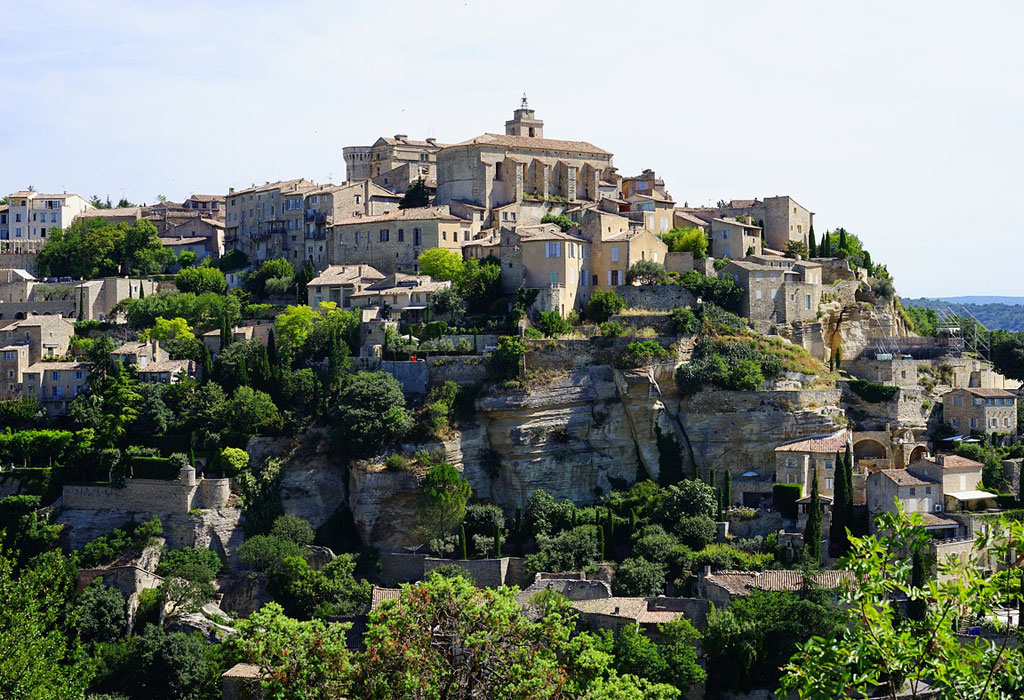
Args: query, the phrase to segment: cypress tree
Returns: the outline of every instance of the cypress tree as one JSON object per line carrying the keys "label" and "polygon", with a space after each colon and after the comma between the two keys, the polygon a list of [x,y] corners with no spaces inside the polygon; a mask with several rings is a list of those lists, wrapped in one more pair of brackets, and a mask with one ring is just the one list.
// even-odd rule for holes
{"label": "cypress tree", "polygon": [[827,231],[822,240],[822,244],[820,248],[820,256],[825,258],[832,257],[831,252],[831,234]]}
{"label": "cypress tree", "polygon": [[709,481],[709,485],[713,488],[711,489],[716,489],[716,471],[712,469],[710,472]]}
{"label": "cypress tree", "polygon": [[604,529],[599,525],[597,528],[597,532],[598,546],[601,560],[603,561],[605,558],[605,544]]}
{"label": "cypress tree", "polygon": [[830,533],[830,540],[834,553],[838,555],[845,554],[848,547],[848,541],[846,535],[846,528],[850,526],[846,518],[847,512],[845,505],[847,497],[847,480],[845,476],[845,460],[842,454],[837,450],[835,456],[835,468],[832,522]]}
{"label": "cypress tree", "polygon": [[460,555],[462,560],[468,559],[467,552],[467,540],[466,533],[464,525],[460,525],[459,534],[459,549]]}
{"label": "cypress tree", "polygon": [[837,347],[835,354],[835,367],[837,371],[841,368],[842,356],[841,347]]}
{"label": "cypress tree", "polygon": [[141,280],[140,282],[139,295],[139,300],[144,299],[145,295],[144,292],[144,288]]}
{"label": "cypress tree", "polygon": [[607,521],[608,527],[608,540],[611,541],[614,537],[615,531],[614,516],[611,510],[609,508],[608,513]]}
{"label": "cypress tree", "polygon": [[268,338],[267,351],[268,359],[271,365],[275,366],[279,364],[279,361],[277,353],[275,333],[272,327],[268,334]]}
{"label": "cypress tree", "polygon": [[[920,590],[926,586],[927,574],[923,554],[920,547],[915,547],[912,552],[911,557],[911,586]],[[911,620],[922,621],[925,619],[927,611],[927,601],[923,598],[919,598],[908,601],[908,616]]]}
{"label": "cypress tree", "polygon": [[721,487],[715,489],[716,501],[716,522],[723,522],[723,492]]}
{"label": "cypress tree", "polygon": [[202,378],[204,382],[210,380],[213,375],[213,367],[214,367],[212,355],[208,346],[207,347],[204,342],[203,347],[202,370]]}
{"label": "cypress tree", "polygon": [[854,492],[852,476],[853,468],[853,456],[849,446],[847,444],[844,455],[844,474],[846,481],[846,495],[847,493],[846,507],[847,511],[845,517],[848,524],[852,527],[853,521],[853,502]]}
{"label": "cypress tree", "polygon": [[873,277],[873,266],[870,255],[869,251],[864,251],[863,265],[866,270],[869,277]]}
{"label": "cypress tree", "polygon": [[[1018,473],[1018,501],[1022,504],[1024,504],[1024,464]],[[1022,577],[1022,582],[1024,582],[1024,577]]]}
{"label": "cypress tree", "polygon": [[731,481],[732,482],[731,470],[726,469],[724,473],[723,496],[723,510],[728,510],[732,503]]}
{"label": "cypress tree", "polygon": [[496,559],[502,557],[502,535],[500,527],[495,523],[495,533],[494,537],[495,541],[495,546],[494,550]]}
{"label": "cypress tree", "polygon": [[813,475],[809,506],[810,510],[804,532],[804,564],[816,568],[820,566],[821,556],[822,518],[819,492],[818,487],[817,471],[815,470]]}
{"label": "cypress tree", "polygon": [[843,252],[848,252],[848,245],[846,232],[844,228],[839,228],[839,250]]}
{"label": "cypress tree", "polygon": [[818,249],[814,232],[813,225],[810,228],[808,240],[809,257],[812,258],[818,257]]}

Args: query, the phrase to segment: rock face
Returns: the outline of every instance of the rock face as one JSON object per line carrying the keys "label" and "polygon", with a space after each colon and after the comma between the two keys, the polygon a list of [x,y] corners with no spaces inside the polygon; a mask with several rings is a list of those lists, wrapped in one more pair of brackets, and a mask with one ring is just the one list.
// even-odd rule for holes
{"label": "rock face", "polygon": [[379,464],[358,463],[352,466],[349,473],[350,507],[355,524],[364,543],[391,550],[422,543],[414,534],[417,521],[416,504],[419,488],[418,483],[422,473],[411,471],[389,471]]}

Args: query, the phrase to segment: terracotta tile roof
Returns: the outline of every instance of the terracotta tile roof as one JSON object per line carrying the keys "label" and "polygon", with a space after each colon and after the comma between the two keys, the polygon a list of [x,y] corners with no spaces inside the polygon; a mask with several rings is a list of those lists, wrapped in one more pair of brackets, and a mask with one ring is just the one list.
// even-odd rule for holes
{"label": "terracotta tile roof", "polygon": [[308,283],[313,286],[332,284],[340,284],[353,283],[358,280],[377,280],[384,279],[385,275],[376,269],[368,265],[330,265],[319,275]]}
{"label": "terracotta tile roof", "polygon": [[89,365],[85,362],[63,361],[42,361],[29,366],[26,371],[29,372],[44,372],[50,370],[69,370],[86,369]]}
{"label": "terracotta tile roof", "polygon": [[775,448],[775,452],[789,452],[834,453],[838,451],[843,451],[850,441],[849,431],[844,429],[832,434],[799,439],[780,444]]}
{"label": "terracotta tile roof", "polygon": [[378,143],[382,141],[389,145],[405,145],[429,148],[443,148],[449,145],[435,142],[434,143],[406,138],[398,139],[390,137],[380,137],[377,142]]}
{"label": "terracotta tile roof", "polygon": [[750,224],[740,221],[733,217],[722,217],[720,218],[716,218],[712,221],[719,222],[734,225],[749,229],[755,229],[759,230],[761,228],[753,224]]}
{"label": "terracotta tile roof", "polygon": [[955,455],[939,455],[941,456],[928,457],[917,460],[909,465],[906,469],[913,469],[914,467],[933,466],[939,466],[945,469],[980,469],[984,466],[976,461],[963,457]]}
{"label": "terracotta tile roof", "polygon": [[[723,570],[709,575],[707,581],[724,587],[731,595],[746,596],[753,589],[772,591],[800,591],[804,585],[804,573],[799,570],[772,570],[757,572]],[[846,582],[852,580],[852,573],[844,570],[822,570],[810,576],[810,582],[816,586],[828,589],[838,588]]]}
{"label": "terracotta tile roof", "polygon": [[939,482],[912,473],[905,469],[884,469],[877,472],[892,481],[898,486],[914,486],[923,485],[925,486],[934,484]]}
{"label": "terracotta tile roof", "polygon": [[970,393],[975,396],[986,398],[1012,398],[1016,396],[1014,393],[1004,389],[968,387],[969,388],[958,389],[952,391],[965,391]]}
{"label": "terracotta tile roof", "polygon": [[137,206],[135,207],[112,208],[96,209],[91,209],[79,214],[79,218],[107,218],[133,216],[140,218],[142,214],[143,207]]}
{"label": "terracotta tile roof", "polygon": [[924,513],[920,513],[922,521],[926,527],[959,527],[960,523],[956,520],[950,517],[942,515],[938,515],[933,513],[926,512]]}
{"label": "terracotta tile roof", "polygon": [[542,150],[570,152],[594,155],[613,155],[608,152],[587,142],[530,137],[505,135],[487,133],[456,144],[450,147],[474,145],[491,145],[508,148],[518,148],[534,150]]}
{"label": "terracotta tile roof", "polygon": [[188,199],[188,200],[200,202],[206,201],[207,202],[214,202],[212,201],[223,202],[225,199],[225,195],[219,195],[192,194]]}
{"label": "terracotta tile roof", "polygon": [[525,241],[545,241],[549,240],[568,241],[583,243],[589,242],[582,238],[582,237],[562,232],[558,226],[554,224],[534,224],[536,225],[520,226],[516,227],[515,232]]}
{"label": "terracotta tile roof", "polygon": [[387,214],[376,216],[354,217],[334,222],[334,226],[368,224],[384,222],[420,221],[434,220],[460,222],[464,220],[451,214],[447,206],[440,206],[436,207],[426,207],[401,209]]}
{"label": "terracotta tile roof", "polygon": [[190,368],[191,362],[188,360],[165,360],[165,361],[150,363],[142,368],[138,369],[139,374],[158,373],[168,372],[173,374],[183,370],[187,372]]}
{"label": "terracotta tile roof", "polygon": [[674,212],[674,216],[678,217],[683,220],[693,223],[696,226],[707,226],[708,222],[698,217],[687,212],[676,209]]}
{"label": "terracotta tile roof", "polygon": [[576,601],[572,601],[572,607],[581,614],[601,615],[631,620],[641,624],[659,624],[671,621],[684,616],[683,611],[669,610],[653,602],[657,600],[671,600],[669,599],[653,599],[634,597],[611,597],[612,598]]}
{"label": "terracotta tile roof", "polygon": [[166,246],[193,245],[204,244],[210,239],[206,237],[163,237],[159,239],[161,245]]}
{"label": "terracotta tile roof", "polygon": [[228,197],[246,194],[250,194],[278,189],[285,191],[290,191],[293,185],[297,188],[309,186],[311,183],[303,178],[297,178],[295,179],[265,183],[264,185],[255,185],[248,188],[237,190],[227,195]]}

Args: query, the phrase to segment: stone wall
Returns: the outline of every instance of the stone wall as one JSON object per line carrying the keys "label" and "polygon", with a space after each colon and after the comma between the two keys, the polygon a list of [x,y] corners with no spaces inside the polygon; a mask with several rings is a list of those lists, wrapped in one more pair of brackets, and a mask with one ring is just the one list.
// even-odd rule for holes
{"label": "stone wall", "polygon": [[693,253],[688,251],[683,251],[679,252],[668,252],[665,257],[665,266],[668,271],[683,274],[694,269],[694,260]]}
{"label": "stone wall", "polygon": [[194,508],[218,508],[226,506],[230,493],[230,479],[201,480],[191,482],[183,480],[127,479],[123,488],[104,486],[83,486],[71,485],[63,487],[62,504],[65,509],[105,510],[162,514],[183,514]]}
{"label": "stone wall", "polygon": [[776,511],[769,512],[765,511],[758,514],[756,518],[748,520],[729,519],[729,531],[732,537],[747,538],[758,536],[764,537],[771,533],[777,532],[784,527],[782,515]]}
{"label": "stone wall", "polygon": [[830,285],[837,281],[844,280],[854,280],[855,276],[847,260],[842,258],[814,258],[812,261],[821,265],[822,273],[822,283],[826,285]]}
{"label": "stone wall", "polygon": [[425,394],[430,378],[430,370],[426,362],[421,360],[407,362],[391,361],[383,361],[379,364],[381,370],[390,374],[401,384],[403,392],[407,394]]}
{"label": "stone wall", "polygon": [[692,293],[681,285],[657,285],[641,286],[623,285],[615,288],[616,292],[625,300],[629,308],[654,311],[668,311],[681,306],[693,306],[696,301]]}
{"label": "stone wall", "polygon": [[[588,339],[528,339],[524,341],[527,349],[526,366],[528,370],[541,370],[562,371],[600,365],[614,365],[617,359],[629,344],[640,339],[626,336],[612,339],[596,336]],[[677,338],[669,336],[650,338],[667,348],[676,342]],[[681,347],[689,347],[685,342]]]}
{"label": "stone wall", "polygon": [[429,369],[431,386],[438,386],[447,381],[453,381],[461,385],[466,385],[482,382],[486,377],[486,365],[484,359],[479,356],[434,356],[426,359]]}
{"label": "stone wall", "polygon": [[500,558],[459,560],[435,558],[428,555],[398,552],[382,552],[380,556],[381,570],[380,576],[383,586],[395,586],[399,584],[420,581],[440,566],[447,565],[457,566],[465,571],[478,587],[524,586],[530,582],[525,575],[524,559],[520,557],[504,557]]}

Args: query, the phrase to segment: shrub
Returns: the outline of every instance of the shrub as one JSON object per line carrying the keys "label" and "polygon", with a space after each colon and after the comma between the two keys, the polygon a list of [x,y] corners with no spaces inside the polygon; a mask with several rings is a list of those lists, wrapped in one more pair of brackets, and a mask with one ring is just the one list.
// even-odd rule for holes
{"label": "shrub", "polygon": [[162,554],[160,562],[156,573],[164,578],[177,577],[200,583],[207,583],[213,580],[222,568],[222,562],[219,556],[211,550],[191,548],[165,550]]}
{"label": "shrub", "polygon": [[700,329],[700,322],[695,313],[690,309],[686,307],[677,307],[670,313],[669,317],[673,333],[677,335],[693,335]]}
{"label": "shrub", "polygon": [[606,321],[612,316],[621,312],[626,306],[626,302],[620,295],[613,291],[609,290],[598,290],[592,294],[587,306],[587,317],[593,321],[598,323],[602,323]]}
{"label": "shrub", "polygon": [[600,325],[600,331],[602,336],[606,338],[613,338],[620,337],[624,332],[623,326],[617,322],[613,321],[606,321]]}
{"label": "shrub", "polygon": [[627,271],[625,279],[627,285],[638,283],[642,285],[655,285],[664,284],[667,278],[667,271],[663,265],[650,260],[640,260],[632,265]]}
{"label": "shrub", "polygon": [[562,232],[566,232],[572,229],[575,223],[570,217],[564,214],[554,215],[549,211],[541,218],[541,223],[553,223],[559,226],[559,227]]}
{"label": "shrub", "polygon": [[562,317],[558,310],[551,310],[553,311],[540,312],[539,315],[538,327],[545,336],[550,337],[567,334],[572,329],[569,320]]}
{"label": "shrub", "polygon": [[498,348],[488,357],[488,370],[492,377],[499,379],[508,379],[518,376],[523,356],[526,352],[526,348],[516,336],[504,336],[499,339]]}
{"label": "shrub", "polygon": [[411,461],[400,454],[392,454],[387,457],[384,462],[385,468],[390,471],[406,471],[411,465]]}
{"label": "shrub", "polygon": [[717,534],[717,527],[713,519],[704,515],[697,516],[687,516],[680,519],[675,525],[675,529],[683,543],[694,550],[702,549],[715,539]]}
{"label": "shrub", "polygon": [[669,252],[683,252],[688,251],[694,253],[694,259],[699,260],[707,257],[709,241],[707,235],[701,229],[694,227],[674,228],[661,236],[662,240],[667,246]]}
{"label": "shrub", "polygon": [[692,270],[682,275],[681,282],[695,297],[700,297],[703,302],[711,302],[724,309],[735,312],[739,310],[740,304],[744,291],[730,278],[707,277],[696,271]]}
{"label": "shrub", "polygon": [[612,583],[613,594],[617,596],[638,596],[643,597],[659,595],[664,592],[664,584],[667,570],[663,564],[651,562],[641,558],[627,558],[617,567]]}
{"label": "shrub", "polygon": [[704,550],[694,553],[694,565],[698,570],[709,564],[713,570],[721,570],[725,569],[736,570],[757,571],[764,570],[774,562],[774,555],[766,553],[748,553],[726,544],[717,543],[708,545]]}
{"label": "shrub", "polygon": [[301,546],[311,545],[314,539],[314,532],[309,522],[298,516],[291,514],[286,514],[276,518],[271,529],[271,535],[294,543]]}
{"label": "shrub", "polygon": [[111,642],[124,634],[126,625],[125,602],[124,596],[116,589],[102,584],[102,578],[98,578],[82,591],[78,604],[78,627],[83,641]]}
{"label": "shrub", "polygon": [[655,341],[647,340],[631,342],[618,358],[618,366],[624,368],[633,368],[647,365],[662,359],[668,356],[668,351]]}
{"label": "shrub", "polygon": [[412,428],[412,420],[405,407],[405,399],[400,384],[392,375],[382,372],[357,372],[343,387],[331,409],[334,444],[340,452],[354,458],[367,458],[404,435]]}
{"label": "shrub", "polygon": [[881,384],[867,380],[859,379],[848,381],[849,388],[864,400],[870,403],[884,403],[895,399],[899,392],[899,388],[895,386]]}
{"label": "shrub", "polygon": [[892,299],[895,294],[895,288],[892,281],[889,279],[878,279],[871,283],[871,288],[875,295],[883,299],[888,300]]}
{"label": "shrub", "polygon": [[306,552],[305,548],[293,542],[271,535],[257,535],[247,538],[238,549],[238,555],[241,562],[247,566],[259,570],[266,571],[279,562],[288,557],[301,556]]}
{"label": "shrub", "polygon": [[799,484],[785,483],[777,483],[773,485],[773,500],[774,506],[783,517],[793,519],[797,518],[797,502],[800,498],[802,493],[802,486]]}

